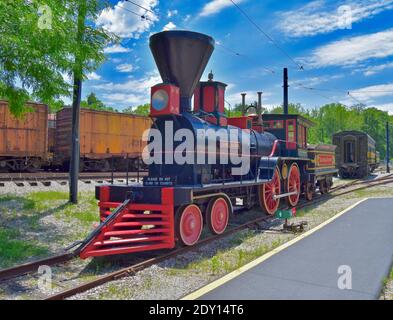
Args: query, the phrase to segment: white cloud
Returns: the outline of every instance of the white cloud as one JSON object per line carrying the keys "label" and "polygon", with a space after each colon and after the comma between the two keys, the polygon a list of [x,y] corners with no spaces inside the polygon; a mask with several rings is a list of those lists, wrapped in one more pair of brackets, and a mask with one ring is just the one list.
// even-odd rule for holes
{"label": "white cloud", "polygon": [[310,2],[306,5],[294,10],[289,11],[279,14],[278,21],[280,21],[278,28],[290,37],[296,37],[311,36],[330,32],[339,29],[351,28],[353,24],[372,17],[386,10],[393,9],[393,0],[352,0],[328,5],[325,0],[318,0]]}
{"label": "white cloud", "polygon": [[388,84],[374,85],[350,91],[350,94],[363,102],[369,103],[375,101],[375,99],[384,97],[393,96],[393,82]]}
{"label": "white cloud", "polygon": [[376,33],[353,37],[333,42],[318,48],[312,52],[312,56],[307,61],[310,65],[315,67],[330,66],[350,66],[363,61],[373,58],[383,58],[393,55],[393,29],[389,29],[384,31]]}
{"label": "white cloud", "polygon": [[176,28],[176,25],[172,22],[170,22],[164,26],[163,29],[165,31],[167,31],[172,30]]}
{"label": "white cloud", "polygon": [[117,71],[125,73],[130,72],[134,70],[134,68],[132,64],[121,64],[117,66],[116,65],[116,69]]}
{"label": "white cloud", "polygon": [[176,10],[168,10],[167,15],[168,18],[170,18],[178,14],[178,10],[174,9]]}
{"label": "white cloud", "polygon": [[[139,38],[140,34],[149,30],[150,28],[158,19],[157,15],[149,12],[128,2],[124,1],[120,1],[112,8],[108,8],[104,9],[96,20],[96,24],[113,33],[123,38]],[[158,4],[158,0],[141,0],[137,3],[150,10],[153,10]],[[126,10],[129,10],[135,12],[141,16],[145,16],[147,18],[143,19],[132,13]]]}
{"label": "white cloud", "polygon": [[370,76],[375,74],[386,69],[388,69],[393,68],[393,62],[391,62],[387,63],[378,65],[372,66],[367,67],[360,70],[366,76]]}
{"label": "white cloud", "polygon": [[[109,105],[112,106],[118,106],[118,108],[120,104],[121,107],[134,106],[140,105],[149,102],[148,97],[138,95],[130,93],[129,94],[125,93],[106,93],[102,95],[103,100]],[[123,108],[119,108],[120,110]]]}
{"label": "white cloud", "polygon": [[344,77],[344,75],[342,74],[339,74],[335,75],[331,75],[319,76],[307,77],[302,79],[298,79],[290,81],[289,85],[293,87],[297,87],[298,88],[303,86],[308,87],[314,87],[326,82]]}
{"label": "white cloud", "polygon": [[[205,5],[199,15],[203,17],[213,15],[218,13],[224,9],[233,5],[230,0],[211,0],[210,2]],[[238,4],[242,2],[244,2],[244,0],[237,0],[236,3]]]}
{"label": "white cloud", "polygon": [[87,75],[88,80],[100,80],[101,78],[101,76],[94,72],[92,72],[88,74]]}
{"label": "white cloud", "polygon": [[104,49],[104,53],[110,54],[115,53],[126,53],[131,51],[131,49],[124,47],[118,44],[111,46]]}
{"label": "white cloud", "polygon": [[371,108],[372,107],[376,108],[380,110],[385,111],[389,113],[389,115],[393,115],[393,104],[391,103],[388,103],[384,104],[378,104],[367,106]]}
{"label": "white cloud", "polygon": [[131,78],[124,82],[120,83],[107,82],[90,86],[93,89],[102,92],[103,101],[107,104],[113,106],[119,106],[119,104],[124,107],[128,106],[133,105],[133,106],[143,104],[149,102],[150,98],[150,88],[155,85],[162,82],[162,81],[158,73],[155,71],[146,74],[143,78],[139,79]]}
{"label": "white cloud", "polygon": [[73,75],[68,73],[62,73],[63,80],[67,83],[70,84],[72,84],[73,80]]}

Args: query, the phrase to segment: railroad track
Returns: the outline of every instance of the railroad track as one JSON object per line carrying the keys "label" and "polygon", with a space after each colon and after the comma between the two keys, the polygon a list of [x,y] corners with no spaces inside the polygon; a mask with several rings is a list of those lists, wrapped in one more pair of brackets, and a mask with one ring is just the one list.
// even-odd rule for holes
{"label": "railroad track", "polygon": [[[0,181],[5,182],[27,182],[50,181],[67,181],[69,178],[69,174],[65,172],[37,172],[33,173],[0,173]],[[79,174],[79,180],[85,181],[86,180],[112,180],[112,172],[83,172]],[[147,171],[142,171],[138,173],[136,172],[128,172],[128,176],[126,172],[113,172],[113,179],[117,180],[120,179],[127,179],[127,175],[129,179],[140,177],[143,177],[147,175]]]}
{"label": "railroad track", "polygon": [[[270,220],[275,219],[270,216],[264,216],[233,227],[229,229],[224,233],[220,235],[211,236],[201,240],[195,245],[191,247],[184,247],[170,251],[170,252],[153,257],[102,276],[100,276],[93,280],[60,292],[46,298],[46,300],[61,300],[86,291],[99,286],[107,282],[118,279],[125,276],[131,276],[148,267],[179,255],[193,250],[219,239]],[[303,201],[296,207],[299,209],[310,206],[329,199],[372,187],[380,185],[384,185],[393,182],[393,173],[384,177],[371,180],[356,180],[331,190],[332,193],[320,196],[310,201]],[[51,257],[0,271],[0,281],[25,274],[35,272],[40,265],[55,265],[61,263],[66,263],[77,257],[79,253],[78,248],[71,252],[64,253]],[[354,189],[344,190],[354,186]]]}
{"label": "railroad track", "polygon": [[330,189],[330,192],[335,192],[339,190],[348,188],[349,187],[361,184],[370,183],[374,181],[383,181],[383,179],[387,179],[388,178],[393,177],[393,172],[392,174],[388,174],[382,177],[373,179],[369,179],[365,180],[364,178],[357,179],[352,181],[351,182],[336,186]]}

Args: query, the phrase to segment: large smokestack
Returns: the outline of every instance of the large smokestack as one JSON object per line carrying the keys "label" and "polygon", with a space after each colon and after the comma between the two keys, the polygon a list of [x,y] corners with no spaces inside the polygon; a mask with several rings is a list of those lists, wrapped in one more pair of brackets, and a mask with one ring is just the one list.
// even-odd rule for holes
{"label": "large smokestack", "polygon": [[257,92],[258,96],[257,114],[258,125],[262,125],[262,96],[263,92]]}
{"label": "large smokestack", "polygon": [[242,99],[242,115],[244,116],[246,112],[246,101],[245,103],[246,97],[246,93],[241,93]]}
{"label": "large smokestack", "polygon": [[283,73],[283,95],[284,99],[283,104],[283,112],[284,114],[288,114],[288,69],[286,68],[284,68]]}
{"label": "large smokestack", "polygon": [[195,32],[185,31],[166,31],[155,34],[150,37],[150,47],[162,79],[164,83],[174,84],[180,88],[180,112],[191,111],[191,98],[198,83],[214,50],[214,39],[209,36]]}

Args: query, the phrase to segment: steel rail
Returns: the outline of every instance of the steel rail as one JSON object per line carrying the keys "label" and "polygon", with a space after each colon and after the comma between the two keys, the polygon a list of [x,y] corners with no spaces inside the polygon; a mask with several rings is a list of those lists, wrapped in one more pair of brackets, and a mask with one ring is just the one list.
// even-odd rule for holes
{"label": "steel rail", "polygon": [[[68,180],[70,174],[66,173],[59,173],[61,172],[51,173],[42,172],[38,173],[0,173],[0,181],[12,182],[15,181],[27,181],[25,182],[33,181]],[[83,172],[79,174],[79,180],[88,180],[111,179],[112,175],[112,172],[104,173],[93,172],[91,173],[83,173]],[[123,179],[127,178],[127,172],[114,172],[114,179]],[[129,178],[136,178],[139,174],[136,172],[129,172],[128,175]],[[139,173],[141,177],[142,177],[148,174],[144,171]]]}
{"label": "steel rail", "polygon": [[44,265],[51,266],[60,263],[65,263],[75,258],[77,254],[74,252],[64,253],[60,254],[50,257],[26,263],[13,267],[5,269],[0,270],[0,282],[5,280],[37,271],[40,266]]}

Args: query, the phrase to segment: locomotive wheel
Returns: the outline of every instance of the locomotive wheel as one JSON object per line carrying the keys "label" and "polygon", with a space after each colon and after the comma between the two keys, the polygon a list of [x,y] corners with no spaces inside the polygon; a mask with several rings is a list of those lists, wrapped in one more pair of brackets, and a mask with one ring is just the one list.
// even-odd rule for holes
{"label": "locomotive wheel", "polygon": [[298,165],[295,163],[293,163],[290,168],[287,181],[286,188],[286,192],[292,192],[296,191],[297,193],[293,195],[287,197],[287,199],[288,205],[292,206],[296,206],[298,202],[299,201],[301,188],[300,183],[300,171]]}
{"label": "locomotive wheel", "polygon": [[274,174],[272,180],[268,183],[266,183],[260,186],[258,191],[259,201],[261,208],[269,215],[273,215],[277,210],[279,206],[280,202],[280,198],[274,199],[274,195],[279,195],[281,190],[281,184],[279,172],[278,168],[275,168]]}
{"label": "locomotive wheel", "polygon": [[203,219],[201,211],[197,205],[193,204],[184,207],[180,207],[176,215],[176,220],[175,225],[177,238],[181,244],[188,246],[194,245],[199,239],[202,232],[203,226]]}
{"label": "locomotive wheel", "polygon": [[305,192],[305,196],[308,201],[310,201],[314,198],[313,197],[314,192],[312,183],[308,182],[305,187],[306,188]]}
{"label": "locomotive wheel", "polygon": [[319,189],[321,194],[325,194],[328,193],[328,188],[325,180],[321,180],[320,182],[319,180]]}
{"label": "locomotive wheel", "polygon": [[225,230],[228,224],[230,213],[230,207],[227,202],[223,197],[217,197],[219,198],[214,198],[210,200],[207,208],[206,221],[210,231],[214,234],[222,234]]}

